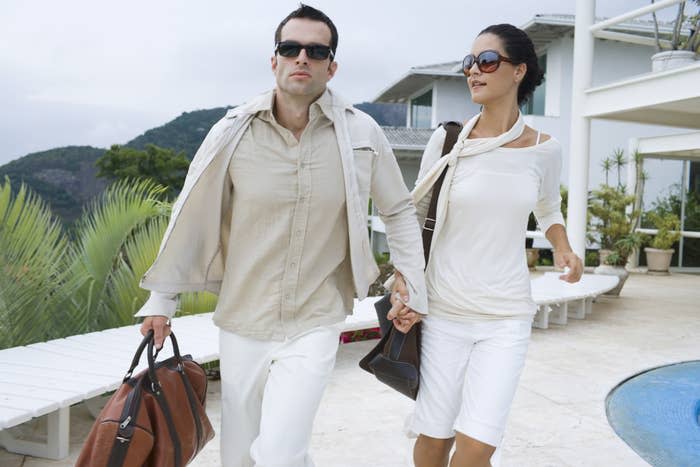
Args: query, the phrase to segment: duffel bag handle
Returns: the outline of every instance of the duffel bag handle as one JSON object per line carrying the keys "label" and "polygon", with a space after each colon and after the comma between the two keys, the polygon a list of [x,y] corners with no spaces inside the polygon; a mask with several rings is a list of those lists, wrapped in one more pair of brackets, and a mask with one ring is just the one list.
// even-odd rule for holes
{"label": "duffel bag handle", "polygon": [[[155,359],[160,350],[155,350],[154,342],[153,333],[152,329],[149,333],[150,338],[147,343],[147,349],[148,371],[151,382],[151,388],[154,393],[160,392],[160,386],[155,369]],[[169,335],[173,347],[173,351],[177,364],[177,371],[181,373],[185,371],[184,370],[182,359],[177,341],[173,332],[171,331]]]}
{"label": "duffel bag handle", "polygon": [[[144,337],[138,347],[132,360],[130,367],[123,379],[123,383],[127,382],[132,375],[134,370],[138,365],[144,349],[148,348],[147,356],[149,368],[149,373],[152,381],[155,381],[155,359],[160,350],[160,349],[153,352],[154,342],[154,330],[150,330]],[[177,341],[171,330],[170,336],[173,347],[174,354],[178,363],[178,369],[182,368],[182,360]]]}

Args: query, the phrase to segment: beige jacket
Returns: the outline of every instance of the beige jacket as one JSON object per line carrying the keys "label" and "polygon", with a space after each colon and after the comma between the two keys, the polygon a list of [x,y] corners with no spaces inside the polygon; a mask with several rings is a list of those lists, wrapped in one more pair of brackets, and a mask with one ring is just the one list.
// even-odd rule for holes
{"label": "beige jacket", "polygon": [[[192,161],[182,190],[172,209],[172,215],[155,262],[141,280],[141,287],[153,292],[136,316],[164,315],[173,317],[176,307],[176,294],[181,292],[206,290],[219,293],[225,262],[220,248],[223,190],[228,167],[237,145],[261,102],[271,98],[270,91],[228,112],[210,131]],[[359,299],[365,298],[369,288],[379,272],[369,245],[367,215],[370,195],[384,223],[393,264],[405,277],[409,292],[408,306],[419,312],[427,314],[427,297],[423,270],[424,264],[420,231],[416,218],[415,209],[388,141],[375,121],[331,92],[336,133],[344,174],[351,264],[355,289]]]}

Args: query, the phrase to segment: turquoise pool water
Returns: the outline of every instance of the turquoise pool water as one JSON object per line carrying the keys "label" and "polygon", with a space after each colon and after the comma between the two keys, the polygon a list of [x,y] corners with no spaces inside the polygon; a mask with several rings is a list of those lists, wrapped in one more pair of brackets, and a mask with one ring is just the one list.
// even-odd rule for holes
{"label": "turquoise pool water", "polygon": [[700,467],[700,361],[689,361],[665,366],[649,370],[636,375],[622,382],[610,392],[606,400],[606,411],[609,422],[617,434],[636,452],[654,467]]}

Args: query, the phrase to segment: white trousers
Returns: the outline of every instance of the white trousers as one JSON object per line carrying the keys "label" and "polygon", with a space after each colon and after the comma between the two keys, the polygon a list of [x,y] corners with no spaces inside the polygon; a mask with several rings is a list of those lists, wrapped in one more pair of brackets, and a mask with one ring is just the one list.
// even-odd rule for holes
{"label": "white trousers", "polygon": [[531,332],[531,323],[527,320],[488,320],[469,322],[457,322],[429,315],[423,320],[422,335],[420,387],[416,403],[414,416],[409,426],[409,432],[444,439],[453,437],[459,432],[490,445],[499,446],[506,424],[508,415],[524,365]]}
{"label": "white trousers", "polygon": [[323,393],[334,367],[339,341],[339,326],[323,326],[300,334],[281,342],[257,340],[220,330],[220,356],[222,407],[222,424],[220,438],[222,465],[226,467],[314,467],[308,452],[313,423]]}

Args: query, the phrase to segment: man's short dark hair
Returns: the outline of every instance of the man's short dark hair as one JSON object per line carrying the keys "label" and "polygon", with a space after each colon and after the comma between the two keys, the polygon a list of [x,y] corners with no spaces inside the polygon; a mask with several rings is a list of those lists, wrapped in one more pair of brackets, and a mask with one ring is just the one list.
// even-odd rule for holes
{"label": "man's short dark hair", "polygon": [[281,41],[281,32],[284,26],[292,19],[308,19],[322,22],[327,25],[331,33],[331,43],[329,44],[335,56],[338,43],[338,33],[336,27],[329,17],[319,10],[310,6],[301,3],[299,7],[282,20],[278,26],[275,33],[275,44]]}

